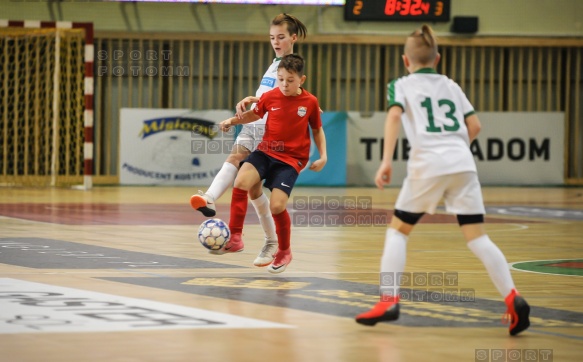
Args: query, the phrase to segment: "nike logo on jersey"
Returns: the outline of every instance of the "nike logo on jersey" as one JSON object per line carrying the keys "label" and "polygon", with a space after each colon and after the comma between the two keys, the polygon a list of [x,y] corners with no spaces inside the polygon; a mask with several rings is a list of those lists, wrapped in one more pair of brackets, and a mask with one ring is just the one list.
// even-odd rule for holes
{"label": "nike logo on jersey", "polygon": [[271,111],[275,111],[280,109],[282,108],[276,108],[272,107],[271,110]]}
{"label": "nike logo on jersey", "polygon": [[289,189],[290,186],[282,182],[281,185],[285,187],[288,187]]}

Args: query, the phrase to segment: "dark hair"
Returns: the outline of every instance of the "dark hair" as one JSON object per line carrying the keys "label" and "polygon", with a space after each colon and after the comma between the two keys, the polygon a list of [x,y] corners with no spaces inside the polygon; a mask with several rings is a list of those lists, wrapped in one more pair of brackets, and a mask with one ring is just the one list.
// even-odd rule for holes
{"label": "dark hair", "polygon": [[298,19],[294,15],[283,13],[278,15],[272,20],[271,25],[280,25],[285,24],[287,25],[287,29],[290,35],[296,34],[304,39],[307,35],[307,29],[305,25]]}
{"label": "dark hair", "polygon": [[282,58],[278,66],[278,69],[283,68],[289,72],[295,73],[301,77],[304,73],[303,74],[304,66],[304,59],[300,55],[296,54],[288,54]]}

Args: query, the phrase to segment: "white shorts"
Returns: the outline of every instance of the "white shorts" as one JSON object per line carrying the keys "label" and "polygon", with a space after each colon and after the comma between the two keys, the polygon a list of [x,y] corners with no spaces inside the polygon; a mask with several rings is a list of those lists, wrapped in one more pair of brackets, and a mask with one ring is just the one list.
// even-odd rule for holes
{"label": "white shorts", "polygon": [[235,145],[240,145],[252,152],[256,149],[260,142],[262,141],[265,130],[265,124],[254,125],[252,124],[245,124],[242,128],[235,141]]}
{"label": "white shorts", "polygon": [[464,172],[462,173],[453,174],[424,179],[413,179],[405,178],[394,208],[404,211],[414,213],[426,213],[433,214],[439,202],[443,198],[445,202],[445,207],[447,212],[458,215],[468,215],[485,214],[485,210],[482,196],[481,187],[476,172]]}

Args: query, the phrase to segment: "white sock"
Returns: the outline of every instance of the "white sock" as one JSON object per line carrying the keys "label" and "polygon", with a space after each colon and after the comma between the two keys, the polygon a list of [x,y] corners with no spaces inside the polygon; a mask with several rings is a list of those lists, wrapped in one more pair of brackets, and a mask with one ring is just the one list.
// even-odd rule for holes
{"label": "white sock", "polygon": [[404,272],[406,260],[406,251],[408,236],[392,228],[387,228],[384,249],[381,261],[381,294],[393,296],[397,296],[399,291],[399,285],[400,275]]}
{"label": "white sock", "polygon": [[277,241],[277,237],[275,225],[270,209],[269,200],[266,194],[262,192],[262,195],[256,199],[250,201],[254,207],[259,218],[260,223],[264,231],[266,238],[270,241]]}
{"label": "white sock", "polygon": [[229,162],[225,162],[222,167],[213,180],[210,186],[206,192],[209,196],[216,200],[221,197],[228,188],[232,186],[236,177],[238,170],[239,169]]}
{"label": "white sock", "polygon": [[487,235],[483,235],[467,243],[468,247],[482,262],[486,268],[491,279],[495,286],[503,297],[505,298],[515,287],[506,258],[499,248],[495,245]]}

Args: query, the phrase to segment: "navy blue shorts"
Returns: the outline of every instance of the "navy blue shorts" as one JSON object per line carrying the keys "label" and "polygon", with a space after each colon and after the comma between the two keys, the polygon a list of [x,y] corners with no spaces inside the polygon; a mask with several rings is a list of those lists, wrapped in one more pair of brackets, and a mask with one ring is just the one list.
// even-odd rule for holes
{"label": "navy blue shorts", "polygon": [[299,174],[292,166],[291,166],[260,151],[256,150],[250,154],[247,158],[242,161],[241,164],[248,162],[254,166],[258,172],[261,180],[265,180],[264,187],[267,187],[271,191],[275,188],[284,191],[289,197]]}

